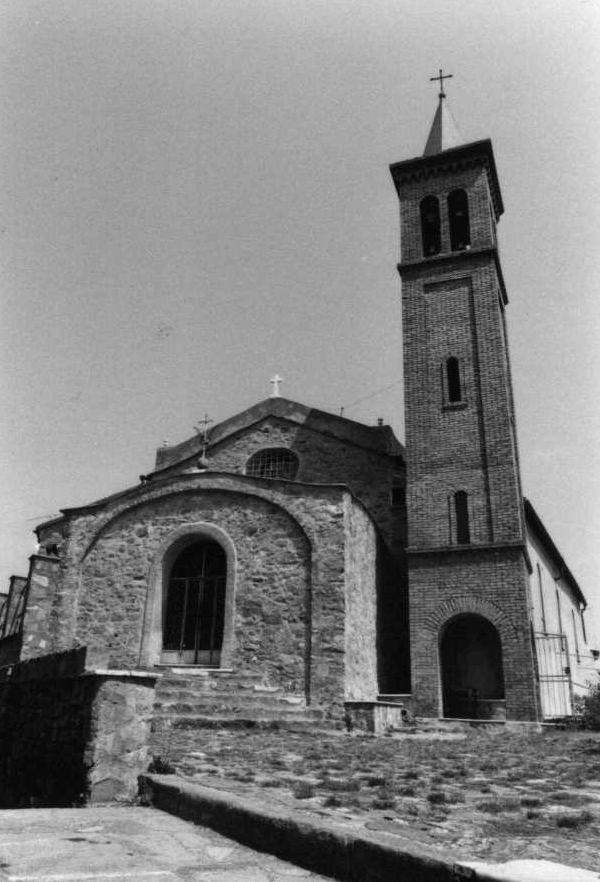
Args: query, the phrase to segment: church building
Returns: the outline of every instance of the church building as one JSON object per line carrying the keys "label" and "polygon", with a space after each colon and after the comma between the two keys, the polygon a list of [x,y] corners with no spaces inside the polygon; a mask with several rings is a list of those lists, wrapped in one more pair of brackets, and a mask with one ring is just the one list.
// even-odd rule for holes
{"label": "church building", "polygon": [[154,470],[132,488],[76,508],[68,508],[36,529],[39,545],[26,577],[13,576],[1,614],[0,665],[84,646],[103,654],[106,669],[161,671],[163,679],[196,684],[220,699],[194,709],[227,721],[243,706],[248,717],[315,720],[381,729],[376,720],[399,724],[411,717],[531,721],[559,719],[573,714],[574,700],[596,678],[597,651],[587,642],[584,595],[536,512],[522,492],[505,315],[508,303],[495,232],[504,209],[491,140],[462,143],[442,90],[423,155],[392,164],[391,175],[399,201],[406,435],[403,445],[386,424],[369,426],[280,397],[276,377],[272,396],[178,444],[158,449]]}

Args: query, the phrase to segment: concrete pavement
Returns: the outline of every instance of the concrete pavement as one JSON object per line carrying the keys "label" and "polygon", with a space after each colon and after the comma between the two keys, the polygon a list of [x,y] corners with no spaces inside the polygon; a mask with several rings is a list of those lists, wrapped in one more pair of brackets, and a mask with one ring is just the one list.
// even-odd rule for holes
{"label": "concrete pavement", "polygon": [[0,811],[0,882],[179,882],[328,882],[325,878],[264,853],[255,851],[206,828],[202,828],[154,808],[109,806],[74,809],[29,809]]}

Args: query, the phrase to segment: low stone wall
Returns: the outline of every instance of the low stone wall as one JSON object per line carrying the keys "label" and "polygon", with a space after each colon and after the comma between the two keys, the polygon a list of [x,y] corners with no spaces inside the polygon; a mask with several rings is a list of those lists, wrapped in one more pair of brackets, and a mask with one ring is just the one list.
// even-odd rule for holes
{"label": "low stone wall", "polygon": [[94,666],[95,659],[82,649],[41,657],[0,669],[0,807],[50,806],[54,807],[135,796],[138,776],[149,764],[148,738],[154,695],[155,675],[144,672],[112,671]]}
{"label": "low stone wall", "polygon": [[412,722],[412,716],[406,707],[401,703],[376,701],[346,701],[344,705],[345,711],[345,720],[348,731],[355,731],[369,733],[375,735],[381,735],[404,728]]}
{"label": "low stone wall", "polygon": [[22,641],[22,632],[18,632],[0,639],[0,667],[13,664],[19,660],[21,651]]}

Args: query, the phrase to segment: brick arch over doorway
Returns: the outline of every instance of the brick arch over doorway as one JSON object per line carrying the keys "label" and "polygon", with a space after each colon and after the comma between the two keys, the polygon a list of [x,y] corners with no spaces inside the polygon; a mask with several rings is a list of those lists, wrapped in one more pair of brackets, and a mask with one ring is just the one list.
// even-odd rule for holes
{"label": "brick arch over doorway", "polygon": [[517,628],[511,618],[504,610],[481,594],[474,592],[455,595],[442,601],[413,625],[416,638],[413,644],[414,677],[412,687],[417,713],[424,716],[443,716],[442,680],[440,662],[440,638],[447,623],[459,616],[472,614],[480,616],[490,622],[496,629],[500,638],[505,687],[506,715],[508,719],[528,719],[526,709],[530,704],[531,687],[525,662],[531,655],[529,628]]}

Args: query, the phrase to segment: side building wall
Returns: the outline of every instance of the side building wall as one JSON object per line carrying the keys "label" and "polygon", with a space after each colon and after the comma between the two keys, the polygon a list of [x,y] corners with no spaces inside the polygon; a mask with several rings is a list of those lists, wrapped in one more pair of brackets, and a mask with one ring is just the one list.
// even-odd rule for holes
{"label": "side building wall", "polygon": [[[597,682],[598,676],[597,654],[594,636],[587,632],[583,606],[569,582],[537,537],[530,533],[528,540],[528,550],[531,562],[530,590],[533,628],[536,639],[540,677],[560,676],[567,669],[573,696],[586,694],[591,683]],[[560,646],[554,638],[562,635],[564,657],[558,657]]]}

